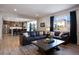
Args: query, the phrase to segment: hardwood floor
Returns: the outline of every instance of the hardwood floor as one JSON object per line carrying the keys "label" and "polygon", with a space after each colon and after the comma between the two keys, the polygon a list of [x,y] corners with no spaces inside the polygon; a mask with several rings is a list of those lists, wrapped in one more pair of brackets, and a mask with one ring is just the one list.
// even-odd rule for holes
{"label": "hardwood floor", "polygon": [[[11,36],[10,34],[6,34],[5,36],[4,34],[3,40],[0,40],[0,55],[44,55],[42,53],[38,52],[38,47],[36,47],[36,46],[32,44],[24,46],[20,46],[19,40],[19,36]],[[49,54],[54,55],[78,55],[79,53],[79,46],[70,44],[66,45],[63,45],[59,46],[60,50],[56,51],[50,51]]]}
{"label": "hardwood floor", "polygon": [[3,40],[0,40],[0,54],[3,55],[33,55],[40,54],[40,53],[36,51],[38,50],[37,47],[31,44],[26,46],[21,46],[19,42],[19,38],[20,40],[19,35],[17,36],[11,36],[10,34],[6,34],[5,36],[4,34]]}
{"label": "hardwood floor", "polygon": [[49,54],[54,55],[79,55],[79,46],[70,44],[66,45],[63,45],[59,46],[60,50],[58,51],[54,51],[53,53],[53,51]]}

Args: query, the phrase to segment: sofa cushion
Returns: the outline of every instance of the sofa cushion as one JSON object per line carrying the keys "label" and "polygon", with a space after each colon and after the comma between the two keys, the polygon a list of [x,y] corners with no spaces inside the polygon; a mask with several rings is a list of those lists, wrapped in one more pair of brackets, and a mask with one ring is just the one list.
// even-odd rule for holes
{"label": "sofa cushion", "polygon": [[40,35],[39,38],[41,39],[46,38],[46,35]]}
{"label": "sofa cushion", "polygon": [[38,36],[34,37],[34,40],[38,40],[43,39],[47,36]]}
{"label": "sofa cushion", "polygon": [[35,37],[36,36],[36,32],[30,32],[30,37]]}
{"label": "sofa cushion", "polygon": [[63,37],[57,36],[53,36],[53,38],[57,39],[61,39]]}
{"label": "sofa cushion", "polygon": [[30,37],[26,37],[27,41],[32,41],[42,39],[46,37],[45,34],[44,36],[40,36]]}
{"label": "sofa cushion", "polygon": [[59,36],[60,32],[58,31],[57,30],[54,34],[55,36]]}
{"label": "sofa cushion", "polygon": [[61,36],[61,37],[65,36],[69,36],[69,32],[64,32]]}
{"label": "sofa cushion", "polygon": [[39,36],[40,35],[38,31],[36,32],[36,36]]}

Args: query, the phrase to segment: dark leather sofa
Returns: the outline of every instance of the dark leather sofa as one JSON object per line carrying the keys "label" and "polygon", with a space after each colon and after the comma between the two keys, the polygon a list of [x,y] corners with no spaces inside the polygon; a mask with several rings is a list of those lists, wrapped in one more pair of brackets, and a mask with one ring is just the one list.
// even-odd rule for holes
{"label": "dark leather sofa", "polygon": [[64,32],[60,35],[61,32],[55,32],[54,36],[52,37],[58,39],[65,41],[64,45],[65,44],[66,44],[70,42],[70,36],[69,32]]}
{"label": "dark leather sofa", "polygon": [[29,35],[29,37],[25,36],[27,35],[21,34],[20,37],[20,44],[23,45],[27,45],[32,43],[30,42],[37,40],[46,38],[46,35],[43,31],[43,34],[41,36],[39,31],[35,31],[33,32],[27,32]]}
{"label": "dark leather sofa", "polygon": [[[26,34],[25,36],[23,32],[20,36],[20,44],[22,45],[26,45],[31,44],[32,41],[44,39],[48,37],[47,33],[46,35],[44,31],[43,32],[42,36],[41,34],[40,36],[40,31],[36,31],[32,32],[25,32],[29,34],[29,37],[26,36]],[[66,42],[63,44],[66,44],[70,42],[70,37],[69,32],[64,32],[60,35],[61,32],[57,31],[55,31],[54,34],[55,35],[51,37],[58,39],[63,40]]]}

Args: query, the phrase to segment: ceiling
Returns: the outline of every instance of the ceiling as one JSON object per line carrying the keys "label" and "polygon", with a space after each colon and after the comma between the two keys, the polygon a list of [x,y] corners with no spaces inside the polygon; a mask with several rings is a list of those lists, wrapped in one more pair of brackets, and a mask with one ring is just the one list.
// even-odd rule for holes
{"label": "ceiling", "polygon": [[[57,12],[70,8],[71,8],[75,6],[77,5],[75,4],[1,4],[0,7],[0,11],[3,12],[8,12],[22,16],[26,17],[30,17],[35,18],[40,17],[51,14]],[[15,9],[15,10],[14,11],[14,9]]]}

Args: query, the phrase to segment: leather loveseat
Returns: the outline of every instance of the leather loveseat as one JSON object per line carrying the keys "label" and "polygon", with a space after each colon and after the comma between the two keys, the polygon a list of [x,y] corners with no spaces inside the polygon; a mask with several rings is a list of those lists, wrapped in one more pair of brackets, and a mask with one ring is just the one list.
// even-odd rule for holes
{"label": "leather loveseat", "polygon": [[59,39],[65,41],[64,45],[65,44],[66,44],[70,42],[70,36],[69,32],[62,32],[64,33],[59,32],[55,32],[53,38]]}

